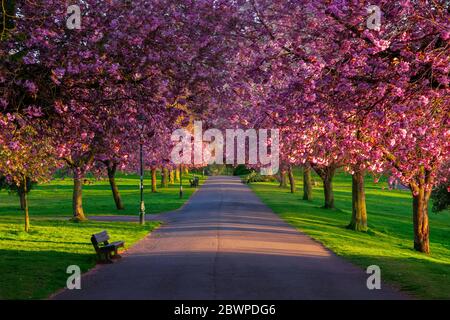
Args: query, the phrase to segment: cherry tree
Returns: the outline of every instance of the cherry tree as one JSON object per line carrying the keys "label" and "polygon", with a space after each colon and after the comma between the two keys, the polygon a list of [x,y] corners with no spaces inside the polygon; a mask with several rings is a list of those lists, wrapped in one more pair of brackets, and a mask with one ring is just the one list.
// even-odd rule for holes
{"label": "cherry tree", "polygon": [[368,145],[370,165],[375,166],[380,158],[393,169],[394,176],[410,187],[413,196],[414,248],[424,253],[429,253],[428,199],[433,186],[439,179],[436,174],[439,169],[449,158],[448,120],[449,72],[450,58],[448,9],[449,5],[447,1],[389,3],[380,1],[379,5],[383,13],[383,22],[379,30],[368,30],[362,27],[362,8],[355,6],[329,8],[327,15],[337,23],[341,30],[340,34],[348,40],[339,41],[342,49],[344,44],[352,58],[343,61],[338,70],[341,75],[337,86],[341,92],[337,97],[347,97],[346,101],[350,102],[351,119],[357,124],[357,141],[363,145]]}
{"label": "cherry tree", "polygon": [[0,136],[0,174],[8,185],[13,186],[18,190],[24,212],[24,219],[25,221],[24,228],[27,233],[30,228],[30,224],[28,198],[29,187],[31,182],[44,182],[50,180],[54,171],[58,164],[53,155],[53,151],[48,140],[44,138],[30,125],[26,122],[33,121],[32,117],[26,118],[15,115],[8,114],[7,116],[0,116],[0,125],[2,129]]}
{"label": "cherry tree", "polygon": [[[435,171],[448,157],[448,124],[445,116],[448,112],[448,11],[448,2],[377,2],[383,13],[383,22],[379,30],[369,30],[366,25],[368,4],[343,1],[319,2],[285,3],[259,0],[246,2],[247,25],[252,26],[245,36],[256,34],[244,48],[243,61],[255,67],[251,70],[252,82],[258,84],[264,83],[267,91],[279,91],[274,94],[265,93],[264,114],[275,114],[284,120],[296,115],[304,126],[290,126],[293,134],[298,127],[306,134],[303,141],[299,140],[299,148],[309,152],[303,152],[304,161],[313,161],[313,166],[324,165],[327,170],[318,169],[328,181],[338,164],[353,174],[353,213],[349,228],[365,231],[367,225],[363,181],[365,170],[380,172],[388,167],[412,189],[414,201],[415,249],[428,253],[428,230],[426,205]],[[411,147],[396,142],[409,136],[411,137]],[[427,137],[421,140],[416,137],[416,130]],[[426,144],[433,145],[435,153],[428,152]],[[431,119],[430,130],[425,126]],[[400,149],[408,155],[397,154]]]}

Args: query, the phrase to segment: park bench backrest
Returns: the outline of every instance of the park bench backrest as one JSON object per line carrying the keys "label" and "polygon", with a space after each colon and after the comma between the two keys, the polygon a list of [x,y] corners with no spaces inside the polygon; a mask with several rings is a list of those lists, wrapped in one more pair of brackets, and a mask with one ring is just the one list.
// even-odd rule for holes
{"label": "park bench backrest", "polygon": [[98,244],[100,243],[104,243],[102,244],[107,245],[110,238],[107,232],[108,231],[102,231],[102,232],[92,235],[91,240],[92,243],[95,248],[98,249]]}

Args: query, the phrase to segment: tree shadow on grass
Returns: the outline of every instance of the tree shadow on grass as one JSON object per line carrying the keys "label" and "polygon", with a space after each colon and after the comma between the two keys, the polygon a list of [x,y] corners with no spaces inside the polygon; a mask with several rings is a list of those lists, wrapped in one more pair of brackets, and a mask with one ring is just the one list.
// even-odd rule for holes
{"label": "tree shadow on grass", "polygon": [[440,262],[422,254],[415,252],[411,248],[411,255],[417,255],[417,257],[394,257],[386,255],[349,255],[345,257],[349,260],[364,269],[371,265],[379,265],[381,272],[381,279],[386,282],[403,291],[413,295],[415,297],[429,299],[450,299],[450,291],[447,289],[450,288],[450,263]]}
{"label": "tree shadow on grass", "polygon": [[0,298],[5,299],[41,299],[46,298],[51,294],[57,290],[64,287],[69,274],[66,273],[67,267],[71,265],[78,265],[82,272],[86,272],[89,268],[95,266],[95,254],[88,254],[74,253],[55,251],[38,251],[6,250],[2,249],[0,252],[0,275]]}

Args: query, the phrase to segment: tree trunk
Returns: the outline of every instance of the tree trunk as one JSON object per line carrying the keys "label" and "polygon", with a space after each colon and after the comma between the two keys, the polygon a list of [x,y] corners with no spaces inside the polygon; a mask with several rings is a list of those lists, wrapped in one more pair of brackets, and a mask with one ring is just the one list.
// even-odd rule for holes
{"label": "tree trunk", "polygon": [[289,166],[288,171],[289,180],[290,184],[290,189],[291,193],[295,193],[296,189],[295,180],[292,168],[293,167]]}
{"label": "tree trunk", "polygon": [[285,188],[286,186],[287,188],[287,173],[285,169],[282,169],[280,172],[280,183],[279,187]]}
{"label": "tree trunk", "polygon": [[183,166],[184,174],[187,175],[189,174],[189,169],[186,165],[184,168]]}
{"label": "tree trunk", "polygon": [[323,182],[324,194],[325,201],[323,208],[328,209],[333,209],[335,208],[334,201],[334,197],[332,184],[332,180],[334,176],[336,169],[337,168],[333,165],[329,165],[331,166],[323,167],[314,167],[315,170],[321,178]]}
{"label": "tree trunk", "polygon": [[81,221],[86,220],[82,204],[82,186],[83,182],[82,179],[82,175],[77,172],[78,171],[75,167],[74,172],[74,179],[73,200],[73,219],[77,221]]}
{"label": "tree trunk", "polygon": [[313,197],[312,192],[311,170],[311,169],[309,165],[305,165],[303,169],[303,200],[312,201]]}
{"label": "tree trunk", "polygon": [[113,164],[112,166],[107,166],[108,176],[110,185],[117,210],[123,210],[124,206],[120,195],[118,187],[115,180],[115,176],[117,168],[117,164]]}
{"label": "tree trunk", "polygon": [[334,196],[332,184],[332,177],[327,176],[323,181],[324,185],[324,193],[325,199],[324,208],[327,209],[331,209],[335,208],[334,201]]}
{"label": "tree trunk", "polygon": [[167,188],[169,183],[168,181],[169,179],[169,172],[167,168],[165,166],[162,170],[161,175],[161,187],[163,188]]}
{"label": "tree trunk", "polygon": [[25,217],[25,224],[24,228],[25,232],[29,233],[30,225],[29,212],[27,194],[28,190],[27,189],[27,184],[26,177],[22,180],[24,181],[23,192],[23,202]]}
{"label": "tree trunk", "polygon": [[358,169],[352,176],[352,216],[348,229],[359,231],[367,231],[367,216],[365,195],[364,184],[364,171]]}
{"label": "tree trunk", "polygon": [[179,168],[176,168],[175,171],[175,181],[178,182],[180,181],[180,172]]}
{"label": "tree trunk", "polygon": [[151,171],[151,175],[152,189],[152,193],[156,193],[157,192],[157,188],[156,184],[157,184],[156,172],[156,168],[152,168]]}
{"label": "tree trunk", "polygon": [[420,252],[430,254],[429,241],[429,234],[428,211],[428,204],[430,193],[430,191],[426,191],[424,186],[418,186],[418,192],[415,196],[413,193],[413,217],[414,239],[414,249]]}
{"label": "tree trunk", "polygon": [[169,184],[173,185],[175,182],[174,170],[172,169],[170,170],[169,171]]}
{"label": "tree trunk", "polygon": [[25,210],[25,195],[24,191],[19,188],[18,193],[19,198],[20,202],[20,208],[21,210]]}

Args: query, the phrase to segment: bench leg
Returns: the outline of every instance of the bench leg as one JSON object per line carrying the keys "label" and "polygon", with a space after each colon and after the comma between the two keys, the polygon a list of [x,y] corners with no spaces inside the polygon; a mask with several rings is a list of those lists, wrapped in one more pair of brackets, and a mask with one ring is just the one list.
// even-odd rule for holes
{"label": "bench leg", "polygon": [[112,259],[119,259],[123,257],[119,254],[118,253],[118,249],[115,249],[114,252],[114,256],[113,254]]}
{"label": "bench leg", "polygon": [[113,262],[110,257],[110,254],[107,252],[105,252],[101,254],[98,254],[98,258],[99,258],[97,262],[103,264],[109,264],[113,263]]}

